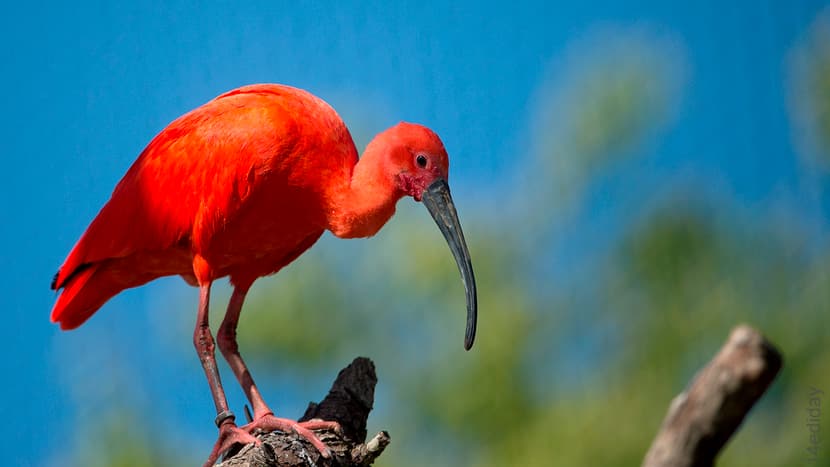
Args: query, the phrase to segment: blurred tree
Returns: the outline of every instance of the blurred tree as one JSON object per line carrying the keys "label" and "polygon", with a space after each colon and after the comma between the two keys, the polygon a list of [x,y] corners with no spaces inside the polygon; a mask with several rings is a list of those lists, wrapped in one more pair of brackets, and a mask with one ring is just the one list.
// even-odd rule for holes
{"label": "blurred tree", "polygon": [[830,168],[830,12],[826,11],[815,20],[808,33],[790,55],[789,67],[790,107],[796,129],[796,138],[794,142],[807,162],[826,171]]}
{"label": "blurred tree", "polygon": [[[141,421],[145,419],[139,414],[127,411],[120,413],[113,413],[108,416],[98,420],[97,427],[89,430],[79,443],[78,457],[75,464],[90,467],[155,467],[197,465],[201,456],[187,456],[180,447],[164,439],[161,433],[152,431],[152,426],[133,425],[130,421]],[[56,465],[67,465],[66,459],[61,459]]]}

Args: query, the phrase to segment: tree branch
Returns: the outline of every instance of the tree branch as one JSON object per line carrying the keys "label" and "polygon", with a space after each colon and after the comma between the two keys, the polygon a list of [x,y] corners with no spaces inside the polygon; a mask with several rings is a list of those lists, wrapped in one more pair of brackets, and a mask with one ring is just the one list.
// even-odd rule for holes
{"label": "tree branch", "polygon": [[[735,327],[721,350],[695,377],[686,391],[674,398],[660,429],[644,459],[643,467],[693,467],[712,466],[718,453],[734,433],[749,411],[773,381],[781,367],[781,355],[760,333],[747,325]],[[369,466],[381,453],[391,440],[386,432],[380,432],[366,443],[366,422],[372,407],[377,379],[373,363],[367,358],[358,358],[340,372],[327,396],[319,404],[311,403],[301,420],[318,419],[336,421],[341,425],[342,433],[327,431],[315,432],[332,451],[335,459],[323,459],[315,448],[295,434],[278,432],[259,434],[262,446],[247,445],[229,453],[219,467],[257,466],[262,467],[288,466],[293,467],[346,467]]]}
{"label": "tree branch", "polygon": [[693,467],[712,466],[718,453],[736,430],[748,412],[773,381],[781,367],[782,358],[779,352],[757,331],[746,325],[740,325],[732,331],[727,341],[715,357],[696,376],[688,389],[676,397],[671,403],[666,417],[643,462],[643,467]]}
{"label": "tree branch", "polygon": [[372,408],[377,379],[373,362],[366,358],[359,357],[340,372],[327,396],[318,404],[311,402],[300,421],[319,419],[338,422],[342,429],[342,434],[331,431],[316,431],[319,437],[332,451],[334,459],[324,459],[310,443],[292,433],[274,432],[257,435],[262,442],[261,446],[247,445],[229,453],[219,467],[255,466],[260,467],[328,467],[332,466],[347,467],[369,466],[381,454],[390,441],[389,435],[384,431],[377,434],[369,442],[365,442],[367,417]]}

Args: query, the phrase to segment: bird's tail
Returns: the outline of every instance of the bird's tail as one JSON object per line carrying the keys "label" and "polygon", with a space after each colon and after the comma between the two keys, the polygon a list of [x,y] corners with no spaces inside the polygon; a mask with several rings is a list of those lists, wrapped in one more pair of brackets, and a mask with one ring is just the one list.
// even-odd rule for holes
{"label": "bird's tail", "polygon": [[73,329],[81,325],[105,303],[124,288],[109,274],[103,269],[101,263],[91,263],[73,273],[62,285],[63,289],[54,306],[51,315],[51,322],[60,323],[60,328],[66,330]]}

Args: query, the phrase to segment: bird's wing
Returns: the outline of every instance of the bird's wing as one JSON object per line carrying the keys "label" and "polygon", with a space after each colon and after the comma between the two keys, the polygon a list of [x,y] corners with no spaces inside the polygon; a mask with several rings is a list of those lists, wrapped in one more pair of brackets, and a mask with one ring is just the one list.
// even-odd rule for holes
{"label": "bird's wing", "polygon": [[280,104],[282,87],[252,86],[223,95],[174,121],[153,139],[114,189],[111,198],[101,210],[72,250],[53,280],[52,289],[62,288],[70,278],[88,265],[108,259],[125,257],[138,252],[164,250],[176,246],[197,247],[232,217],[240,205],[265,178],[276,176],[273,161],[290,153],[297,144],[299,136],[294,117],[285,114]]}

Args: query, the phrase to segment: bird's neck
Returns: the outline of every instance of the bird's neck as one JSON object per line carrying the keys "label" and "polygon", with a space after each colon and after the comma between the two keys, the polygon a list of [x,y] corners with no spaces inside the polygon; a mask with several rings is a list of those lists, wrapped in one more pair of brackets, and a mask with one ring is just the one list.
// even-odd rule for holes
{"label": "bird's neck", "polygon": [[353,169],[350,180],[344,184],[334,203],[332,215],[329,220],[329,230],[339,238],[369,237],[375,234],[394,214],[396,202],[405,194],[397,186],[393,177],[389,176],[384,165],[384,158],[380,147],[370,144]]}

